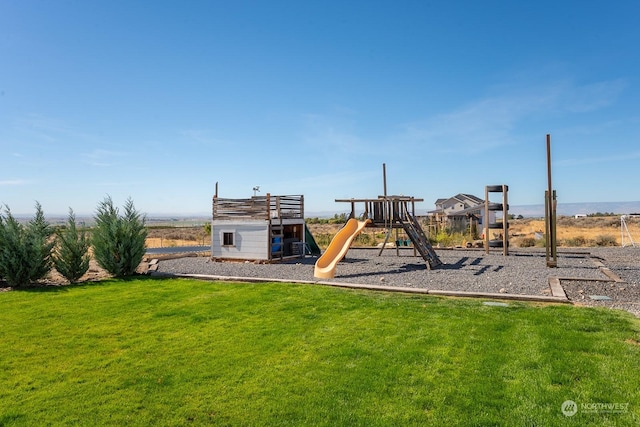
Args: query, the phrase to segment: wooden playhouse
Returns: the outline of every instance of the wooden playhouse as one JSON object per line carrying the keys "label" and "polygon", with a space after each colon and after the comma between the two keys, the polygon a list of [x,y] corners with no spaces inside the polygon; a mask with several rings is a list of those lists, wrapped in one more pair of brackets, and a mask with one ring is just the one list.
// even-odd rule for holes
{"label": "wooden playhouse", "polygon": [[212,260],[242,260],[267,262],[303,256],[308,249],[304,216],[304,197],[300,195],[273,196],[267,193],[265,196],[256,196],[246,199],[233,199],[213,197],[211,256]]}

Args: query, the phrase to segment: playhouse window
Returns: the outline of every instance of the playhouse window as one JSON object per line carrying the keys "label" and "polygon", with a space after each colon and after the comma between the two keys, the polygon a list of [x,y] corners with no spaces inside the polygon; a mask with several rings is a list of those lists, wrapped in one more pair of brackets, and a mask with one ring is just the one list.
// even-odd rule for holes
{"label": "playhouse window", "polygon": [[234,233],[232,232],[223,232],[223,246],[234,246]]}

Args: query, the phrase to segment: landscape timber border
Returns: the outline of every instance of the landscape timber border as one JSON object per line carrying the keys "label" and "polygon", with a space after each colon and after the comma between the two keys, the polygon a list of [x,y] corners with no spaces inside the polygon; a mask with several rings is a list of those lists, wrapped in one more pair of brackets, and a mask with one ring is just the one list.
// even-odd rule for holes
{"label": "landscape timber border", "polygon": [[586,254],[588,259],[597,267],[599,271],[607,277],[606,279],[571,277],[563,277],[553,276],[549,277],[549,286],[553,297],[563,298],[569,301],[561,282],[564,281],[585,281],[604,282],[627,283],[615,273],[607,267],[600,261],[593,258],[590,254]]}
{"label": "landscape timber border", "polygon": [[229,276],[196,274],[175,274],[158,272],[154,270],[147,273],[158,277],[168,277],[189,278],[201,280],[255,283],[291,283],[298,284],[319,285],[351,289],[416,294],[485,299],[500,300],[572,304],[565,294],[564,297],[554,296],[477,292],[455,291],[449,291],[421,288],[416,288],[363,284],[340,282],[284,279],[252,277]]}

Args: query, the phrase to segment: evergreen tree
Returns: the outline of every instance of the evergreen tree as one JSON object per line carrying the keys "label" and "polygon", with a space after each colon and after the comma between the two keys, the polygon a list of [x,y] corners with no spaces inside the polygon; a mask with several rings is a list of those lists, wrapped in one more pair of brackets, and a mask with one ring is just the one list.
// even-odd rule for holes
{"label": "evergreen tree", "polygon": [[90,258],[88,253],[90,242],[88,238],[84,227],[78,230],[74,213],[70,208],[66,228],[57,231],[55,251],[53,255],[53,260],[56,270],[71,283],[75,283],[88,271]]}
{"label": "evergreen tree", "polygon": [[51,270],[53,265],[51,255],[56,242],[52,239],[53,229],[49,223],[45,219],[44,214],[40,204],[36,201],[36,213],[34,217],[29,223],[27,227],[27,233],[32,241],[35,252],[39,251],[41,255],[33,258],[32,263],[32,267],[30,280],[37,280],[45,277]]}
{"label": "evergreen tree", "polygon": [[51,238],[52,228],[46,221],[40,204],[36,202],[36,216],[25,226],[19,223],[13,216],[9,208],[5,206],[5,215],[0,214],[0,275],[12,286],[24,286],[43,278],[48,274],[52,267],[51,252],[54,244]]}
{"label": "evergreen tree", "polygon": [[124,215],[120,217],[118,209],[114,207],[112,199],[108,196],[99,205],[95,217],[96,225],[93,232],[92,240],[94,251],[94,256],[99,265],[111,274],[117,277],[122,277],[134,274],[144,255],[146,235],[145,218],[138,213],[131,199],[127,200],[124,209]]}

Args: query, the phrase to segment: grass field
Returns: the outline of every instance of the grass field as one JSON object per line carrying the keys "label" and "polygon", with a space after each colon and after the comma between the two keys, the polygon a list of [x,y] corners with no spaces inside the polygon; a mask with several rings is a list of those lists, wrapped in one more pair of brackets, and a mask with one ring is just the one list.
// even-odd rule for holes
{"label": "grass field", "polygon": [[[189,280],[138,278],[72,286],[0,293],[0,426],[73,425],[357,425],[468,425],[543,426],[554,425],[640,425],[640,320],[619,311],[513,303],[506,307],[483,305],[483,301],[344,290],[308,285],[220,283]],[[561,404],[569,399],[577,403],[579,412],[570,418],[562,414]],[[618,404],[618,412],[608,412],[605,405]]]}

